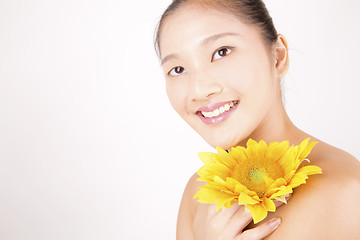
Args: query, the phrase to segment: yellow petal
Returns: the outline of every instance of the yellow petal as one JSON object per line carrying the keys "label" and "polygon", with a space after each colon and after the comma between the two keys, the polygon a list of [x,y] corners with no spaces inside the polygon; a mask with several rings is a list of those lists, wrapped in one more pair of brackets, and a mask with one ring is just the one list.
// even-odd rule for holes
{"label": "yellow petal", "polygon": [[238,203],[239,205],[252,204],[256,204],[260,202],[256,200],[246,194],[242,192],[242,194],[241,192],[238,198]]}
{"label": "yellow petal", "polygon": [[270,186],[275,182],[272,178],[265,175],[262,176],[262,177],[266,185],[266,186]]}
{"label": "yellow petal", "polygon": [[295,166],[296,162],[295,162],[297,150],[296,151],[296,147],[290,147],[284,155],[280,158],[279,163],[283,168],[286,175],[290,171],[295,170],[297,169],[293,169],[297,166]]}
{"label": "yellow petal", "polygon": [[283,178],[277,178],[279,179],[275,179],[277,180],[271,184],[269,188],[270,190],[276,188],[286,185],[286,180]]}
{"label": "yellow petal", "polygon": [[236,159],[239,164],[242,161],[246,161],[247,159],[247,157],[246,148],[239,146],[231,148],[231,150],[229,154],[235,159]]}
{"label": "yellow petal", "polygon": [[203,161],[204,164],[215,163],[217,162],[216,158],[217,154],[210,152],[199,152],[198,154],[199,158]]}
{"label": "yellow petal", "polygon": [[288,185],[289,187],[294,188],[306,183],[306,179],[308,179],[308,176],[304,173],[296,173],[291,180]]}
{"label": "yellow petal", "polygon": [[305,151],[306,147],[307,148],[310,138],[307,138],[301,142],[298,146],[298,151],[301,152]]}
{"label": "yellow petal", "polygon": [[266,158],[271,159],[274,161],[278,161],[287,151],[290,146],[288,141],[284,141],[280,143],[278,142],[271,142],[268,146],[268,148],[266,152]]}
{"label": "yellow petal", "polygon": [[204,186],[202,186],[197,192],[193,198],[199,198],[198,201],[202,203],[211,203],[211,204],[220,202],[221,201],[224,199],[228,199],[234,197],[227,193],[222,192],[217,190],[217,189],[210,188],[206,185]]}
{"label": "yellow petal", "polygon": [[235,197],[233,195],[233,197],[222,199],[224,200],[219,201],[218,205],[217,206],[217,210],[218,212],[221,208],[223,206],[227,208],[231,208],[232,202],[233,201]]}
{"label": "yellow petal", "polygon": [[[235,179],[231,178],[232,177],[227,177],[226,180],[226,184],[227,188],[234,192],[234,193],[238,193],[238,194],[243,191],[247,191],[245,189],[246,187],[244,186]],[[242,188],[240,191],[239,187],[242,186]]]}
{"label": "yellow petal", "polygon": [[[212,180],[213,181],[207,181],[208,185],[211,186],[217,187],[219,190],[230,193],[231,194],[236,194],[236,191],[239,191],[238,186],[239,188],[240,183],[234,179],[227,177],[224,182],[224,180],[218,176],[214,176]],[[243,187],[239,193],[243,191],[247,191],[246,190],[244,186]]]}
{"label": "yellow petal", "polygon": [[217,159],[220,161],[229,168],[232,169],[237,163],[237,161],[227,152],[223,149],[219,147],[216,147],[216,149],[218,153]]}
{"label": "yellow petal", "polygon": [[247,155],[250,156],[251,156],[256,159],[260,159],[264,158],[264,153],[265,155],[264,148],[264,143],[265,145],[265,150],[266,148],[266,143],[263,141],[261,141],[258,143],[254,140],[250,138],[247,142]]}
{"label": "yellow petal", "polygon": [[288,194],[293,192],[292,188],[289,186],[280,186],[282,187],[275,188],[270,191],[266,195],[266,197],[270,198],[271,199],[272,199]]}
{"label": "yellow petal", "polygon": [[267,210],[263,207],[261,203],[253,205],[246,205],[246,206],[250,211],[253,217],[253,220],[255,224],[259,222],[265,218],[266,218],[267,214]]}
{"label": "yellow petal", "polygon": [[308,166],[303,167],[297,171],[291,180],[288,185],[289,186],[292,188],[294,188],[299,186],[302,184],[306,183],[306,179],[308,179],[308,175],[320,174],[322,173],[322,169],[319,167],[312,165]]}
{"label": "yellow petal", "polygon": [[310,166],[305,166],[301,168],[296,172],[300,173],[304,173],[308,175],[319,174],[323,173],[322,172],[322,169],[320,167],[313,165],[308,165]]}
{"label": "yellow petal", "polygon": [[296,171],[294,170],[292,170],[286,174],[284,178],[287,183],[289,182],[294,175]]}
{"label": "yellow petal", "polygon": [[248,189],[243,185],[239,183],[236,187],[235,189],[235,193],[237,194],[241,194],[242,192],[253,198],[254,198],[254,199],[259,201],[260,199],[255,191],[252,191]]}
{"label": "yellow petal", "polygon": [[217,176],[214,176],[214,183],[221,185],[226,185],[225,179],[224,181],[221,177]]}
{"label": "yellow petal", "polygon": [[267,149],[267,145],[264,140],[260,140],[262,141],[259,141],[258,146],[258,156],[261,158],[265,158],[265,156]]}
{"label": "yellow petal", "polygon": [[286,204],[287,204],[287,201],[285,195],[284,195],[274,198],[274,200],[282,202]]}
{"label": "yellow petal", "polygon": [[247,155],[251,155],[254,152],[256,152],[257,146],[257,142],[254,140],[250,138],[249,140],[248,138],[247,145],[247,153],[251,153],[249,154]]}
{"label": "yellow petal", "polygon": [[242,192],[246,191],[247,189],[245,186],[240,183],[239,182],[236,186],[235,191],[235,193],[240,194]]}
{"label": "yellow petal", "polygon": [[212,163],[210,164],[205,165],[198,170],[197,174],[202,177],[217,175],[221,177],[221,178],[225,178],[231,174],[231,170],[223,164]]}
{"label": "yellow petal", "polygon": [[298,157],[301,161],[307,157],[310,153],[312,149],[317,143],[318,142],[313,142],[309,143],[310,138],[308,138],[306,139],[300,143],[298,151],[299,151],[299,155]]}
{"label": "yellow petal", "polygon": [[262,203],[264,208],[268,211],[275,212],[276,208],[275,204],[274,203],[271,199],[265,198],[263,198],[263,203]]}

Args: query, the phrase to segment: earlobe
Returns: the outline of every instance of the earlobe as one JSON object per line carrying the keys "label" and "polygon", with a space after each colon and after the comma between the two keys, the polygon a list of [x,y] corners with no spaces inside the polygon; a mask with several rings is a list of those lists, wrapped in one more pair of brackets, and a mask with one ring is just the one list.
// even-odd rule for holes
{"label": "earlobe", "polygon": [[276,42],[274,46],[275,48],[274,47],[275,66],[278,72],[280,78],[282,78],[287,73],[289,66],[288,49],[288,45],[286,40],[284,36],[280,34],[279,33]]}

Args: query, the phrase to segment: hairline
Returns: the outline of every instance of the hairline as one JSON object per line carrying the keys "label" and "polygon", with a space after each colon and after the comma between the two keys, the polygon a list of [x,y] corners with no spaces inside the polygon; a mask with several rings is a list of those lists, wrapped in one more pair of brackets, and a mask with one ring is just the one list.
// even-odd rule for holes
{"label": "hairline", "polygon": [[[161,29],[163,22],[165,22],[166,18],[168,17],[179,10],[185,6],[192,6],[201,9],[207,10],[211,9],[212,10],[230,14],[239,20],[243,21],[243,23],[256,26],[261,33],[262,31],[261,27],[257,24],[252,22],[246,18],[242,12],[236,12],[231,9],[226,3],[227,2],[218,1],[194,0],[192,1],[186,1],[181,3],[175,8],[167,12],[162,18],[157,26],[155,38],[155,46],[156,52],[160,60],[161,60],[160,44],[160,39]],[[274,42],[270,44],[264,36],[264,34],[261,34],[261,37],[265,43],[269,46],[270,50]],[[217,9],[220,8],[222,9]]]}

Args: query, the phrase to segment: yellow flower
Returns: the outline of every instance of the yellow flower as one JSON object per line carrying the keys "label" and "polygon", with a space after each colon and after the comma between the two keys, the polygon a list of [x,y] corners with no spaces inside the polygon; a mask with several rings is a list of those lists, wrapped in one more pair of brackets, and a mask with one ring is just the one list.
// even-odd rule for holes
{"label": "yellow flower", "polygon": [[310,138],[306,138],[300,145],[294,146],[289,146],[289,141],[277,142],[271,142],[268,146],[262,139],[259,143],[249,138],[246,148],[240,146],[234,147],[228,152],[217,146],[217,153],[205,152],[199,154],[200,159],[206,164],[198,170],[198,181],[204,181],[208,183],[200,188],[193,198],[199,198],[198,201],[202,203],[218,203],[217,210],[223,207],[230,208],[232,204],[237,203],[240,205],[245,205],[245,208],[250,211],[256,224],[267,216],[268,211],[274,212],[276,208],[273,200],[278,200],[286,203],[285,197],[293,191],[292,189],[306,182],[308,175],[321,174],[321,168],[313,165],[309,165],[298,169],[301,162],[305,159],[317,142],[308,143]]}

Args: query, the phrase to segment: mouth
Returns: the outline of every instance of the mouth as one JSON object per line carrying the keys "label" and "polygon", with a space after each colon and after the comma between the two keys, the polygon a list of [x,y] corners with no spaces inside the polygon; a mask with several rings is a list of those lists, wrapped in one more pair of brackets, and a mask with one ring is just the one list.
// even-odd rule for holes
{"label": "mouth", "polygon": [[232,101],[212,104],[208,106],[200,108],[196,113],[204,123],[209,124],[213,124],[221,122],[227,118],[234,112],[237,107],[238,103],[239,105],[239,100],[234,100]]}

